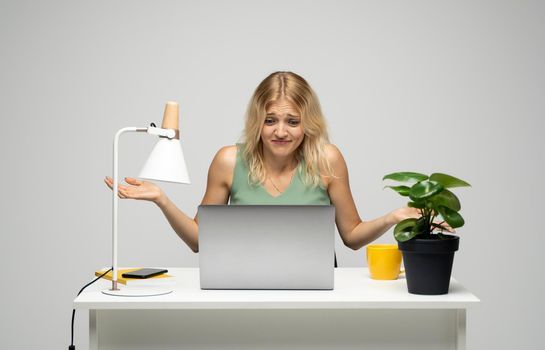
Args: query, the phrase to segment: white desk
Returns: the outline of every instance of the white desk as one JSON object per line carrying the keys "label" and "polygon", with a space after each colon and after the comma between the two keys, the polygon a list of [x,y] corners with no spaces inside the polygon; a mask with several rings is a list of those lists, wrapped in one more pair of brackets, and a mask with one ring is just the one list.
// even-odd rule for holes
{"label": "white desk", "polygon": [[335,268],[335,290],[329,291],[202,290],[199,286],[198,268],[169,268],[169,274],[176,276],[172,280],[173,293],[167,295],[141,298],[106,296],[99,291],[110,285],[109,281],[97,281],[95,289],[84,292],[73,301],[75,309],[90,309],[90,350],[101,349],[350,349],[465,349],[466,337],[466,310],[480,301],[455,280],[451,279],[449,295],[425,296],[408,294],[404,277],[394,281],[378,281],[370,279],[367,268]]}

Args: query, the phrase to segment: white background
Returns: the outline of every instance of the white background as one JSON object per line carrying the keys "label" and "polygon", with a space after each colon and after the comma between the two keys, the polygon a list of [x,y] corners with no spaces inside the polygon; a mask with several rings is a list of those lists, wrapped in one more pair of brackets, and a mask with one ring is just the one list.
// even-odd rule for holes
{"label": "white background", "polygon": [[[111,263],[111,195],[101,180],[111,173],[113,135],[119,128],[160,123],[166,100],[180,101],[182,142],[193,184],[162,186],[181,210],[193,216],[204,192],[209,163],[219,147],[239,141],[245,109],[253,90],[264,77],[277,70],[291,70],[305,77],[318,94],[330,128],[332,142],[340,148],[348,164],[352,191],[361,217],[367,221],[405,204],[401,196],[383,189],[382,176],[393,171],[445,172],[470,182],[474,187],[456,189],[467,225],[457,231],[461,238],[452,275],[482,300],[481,306],[468,312],[468,349],[537,349],[541,341],[544,286],[542,281],[543,211],[545,52],[545,3],[518,1],[4,1],[0,2],[1,195],[0,199],[2,284],[0,349],[58,349],[68,346],[72,301],[80,287],[92,279],[95,270]],[[198,259],[173,232],[159,210],[151,202],[120,202],[120,266],[197,266]],[[155,140],[140,134],[127,134],[121,139],[120,168],[121,176],[136,176]],[[339,266],[366,266],[364,249],[353,252],[337,240]],[[77,312],[76,343],[79,349],[88,349],[86,312]],[[391,230],[377,242],[394,243]]]}

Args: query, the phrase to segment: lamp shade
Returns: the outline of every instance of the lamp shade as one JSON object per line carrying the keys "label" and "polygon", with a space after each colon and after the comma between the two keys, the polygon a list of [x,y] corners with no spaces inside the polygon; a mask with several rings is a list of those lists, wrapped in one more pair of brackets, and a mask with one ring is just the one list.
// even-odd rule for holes
{"label": "lamp shade", "polygon": [[170,182],[189,184],[190,181],[180,141],[176,139],[160,138],[150,154],[139,175],[140,178]]}
{"label": "lamp shade", "polygon": [[161,137],[155,146],[138,177],[142,178],[170,182],[189,184],[190,182],[188,173],[179,137],[179,106],[177,102],[170,101],[166,103],[163,117],[162,128],[175,130],[177,133],[176,137],[172,139]]}

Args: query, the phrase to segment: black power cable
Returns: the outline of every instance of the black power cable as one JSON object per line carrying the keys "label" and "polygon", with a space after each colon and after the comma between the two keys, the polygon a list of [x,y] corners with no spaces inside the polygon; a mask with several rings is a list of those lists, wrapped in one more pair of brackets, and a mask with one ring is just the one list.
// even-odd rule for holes
{"label": "black power cable", "polygon": [[[68,349],[70,350],[74,350],[76,349],[74,345],[74,326],[75,310],[74,308],[72,313],[71,328],[71,344]],[[111,268],[105,272],[101,275],[92,281],[87,284],[78,292],[77,296],[79,296],[85,288],[92,284],[104,276],[109,272],[113,270],[113,268]]]}

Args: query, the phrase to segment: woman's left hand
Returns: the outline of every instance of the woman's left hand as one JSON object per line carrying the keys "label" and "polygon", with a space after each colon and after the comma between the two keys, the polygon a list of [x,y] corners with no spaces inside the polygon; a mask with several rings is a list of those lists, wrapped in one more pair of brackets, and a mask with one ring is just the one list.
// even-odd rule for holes
{"label": "woman's left hand", "polygon": [[[422,217],[420,209],[416,208],[408,207],[403,207],[395,210],[388,214],[389,216],[389,221],[392,225],[396,225],[400,222],[406,219],[411,218],[418,218]],[[435,223],[440,224],[449,232],[455,232],[453,228],[449,226],[446,222],[435,221]]]}
{"label": "woman's left hand", "polygon": [[389,223],[393,225],[395,225],[404,220],[410,218],[419,218],[422,216],[420,210],[420,209],[409,207],[403,207],[395,210],[390,213],[389,214]]}

